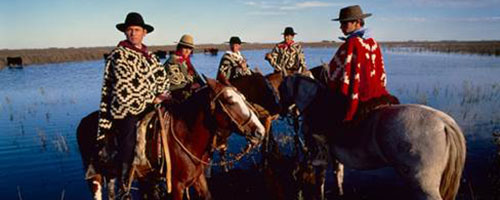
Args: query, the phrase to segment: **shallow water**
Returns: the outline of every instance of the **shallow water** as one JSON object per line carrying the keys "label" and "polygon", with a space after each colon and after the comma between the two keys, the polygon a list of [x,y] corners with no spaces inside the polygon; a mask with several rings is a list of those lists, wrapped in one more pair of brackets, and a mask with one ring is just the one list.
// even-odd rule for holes
{"label": "shallow water", "polygon": [[[64,195],[65,199],[90,199],[90,195],[83,179],[84,175],[75,135],[76,128],[81,118],[98,108],[104,61],[94,61],[31,66],[23,69],[3,69],[0,73],[0,196],[4,199],[18,199],[19,194],[24,199],[60,199]],[[416,103],[425,104],[447,112],[456,119],[466,135],[468,148],[465,178],[459,199],[468,199],[472,196],[483,198],[491,197],[491,180],[487,177],[491,174],[496,148],[492,141],[492,132],[500,130],[500,58],[496,57],[455,54],[393,52],[384,52],[389,90],[404,103]],[[365,198],[390,197],[391,188],[404,187],[391,169],[385,169],[363,172],[348,169],[345,176],[346,190],[353,198]],[[222,52],[216,56],[197,54],[191,60],[200,73],[204,73],[209,77],[215,77],[217,68]],[[305,48],[307,65],[313,67],[330,60],[335,49],[327,48]],[[270,66],[263,60],[266,50],[243,51],[251,67],[257,66],[266,74],[272,71]],[[276,137],[286,136],[291,129],[282,122],[277,122],[275,132]],[[252,159],[248,159],[236,166],[243,169],[252,163]]]}

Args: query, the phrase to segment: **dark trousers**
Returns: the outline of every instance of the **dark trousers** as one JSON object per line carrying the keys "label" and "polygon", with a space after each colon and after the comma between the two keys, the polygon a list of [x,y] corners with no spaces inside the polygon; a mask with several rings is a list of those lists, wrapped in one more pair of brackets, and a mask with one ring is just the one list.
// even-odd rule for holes
{"label": "dark trousers", "polygon": [[136,143],[136,125],[140,118],[136,115],[130,115],[122,119],[115,119],[114,125],[118,133],[117,137],[118,143],[118,154],[117,158],[119,163],[124,164],[130,165],[132,163],[134,156],[134,151]]}

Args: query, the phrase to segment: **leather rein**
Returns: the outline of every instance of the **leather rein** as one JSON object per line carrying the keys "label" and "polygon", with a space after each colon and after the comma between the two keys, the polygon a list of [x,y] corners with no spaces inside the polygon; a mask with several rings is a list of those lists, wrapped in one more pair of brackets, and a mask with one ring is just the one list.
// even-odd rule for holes
{"label": "leather rein", "polygon": [[[173,122],[170,122],[170,131],[176,143],[180,146],[183,151],[187,154],[194,160],[202,164],[210,166],[224,166],[239,161],[244,155],[248,154],[253,147],[252,143],[248,143],[244,149],[239,153],[235,155],[233,159],[229,160],[230,161],[225,160],[217,163],[213,163],[205,161],[193,154],[177,137],[174,131]],[[221,107],[225,114],[226,113],[233,123],[237,126],[240,131],[249,133],[251,131],[248,125],[250,124],[252,116],[256,114],[252,113],[255,112],[255,108],[249,103],[246,100],[244,101],[251,111],[249,117],[241,123],[236,120],[236,119],[222,102],[219,98],[226,90],[233,87],[225,87],[216,94],[210,103],[210,108],[212,113],[215,112],[215,107],[217,102]],[[216,148],[214,143],[211,148]],[[218,135],[214,135],[214,142],[216,137]],[[237,93],[241,95],[238,91]]]}

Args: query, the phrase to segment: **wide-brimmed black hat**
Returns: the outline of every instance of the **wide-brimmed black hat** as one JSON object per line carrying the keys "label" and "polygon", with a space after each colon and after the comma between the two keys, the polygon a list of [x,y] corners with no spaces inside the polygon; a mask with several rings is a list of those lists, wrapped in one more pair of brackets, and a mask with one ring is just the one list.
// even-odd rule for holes
{"label": "wide-brimmed black hat", "polygon": [[368,17],[372,15],[371,13],[363,13],[360,6],[358,5],[352,5],[354,6],[349,6],[341,9],[339,13],[339,18],[333,19],[331,20],[334,21],[341,21],[339,22],[346,21],[350,21],[354,20],[361,19]]}
{"label": "wide-brimmed black hat", "polygon": [[133,25],[138,26],[140,26],[147,30],[148,33],[151,33],[154,29],[151,25],[145,24],[143,19],[141,15],[138,13],[134,12],[130,12],[126,17],[125,22],[116,25],[116,28],[122,32],[125,32],[126,28]]}
{"label": "wide-brimmed black hat", "polygon": [[247,42],[242,42],[239,37],[235,36],[232,36],[229,41],[229,42],[226,43],[233,44],[240,44],[245,43]]}
{"label": "wide-brimmed black hat", "polygon": [[295,35],[298,33],[295,33],[292,27],[286,27],[284,31],[285,32],[281,34],[285,35]]}

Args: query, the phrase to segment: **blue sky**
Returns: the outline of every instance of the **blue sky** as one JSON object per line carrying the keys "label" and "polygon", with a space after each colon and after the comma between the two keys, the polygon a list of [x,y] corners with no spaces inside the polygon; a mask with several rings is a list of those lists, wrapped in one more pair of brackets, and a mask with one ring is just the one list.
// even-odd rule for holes
{"label": "blue sky", "polygon": [[340,8],[359,3],[365,12],[372,13],[372,17],[367,18],[366,27],[370,28],[373,36],[380,41],[433,40],[500,40],[500,0],[367,0],[363,1],[349,0],[319,0],[315,1],[287,0],[253,0],[249,1],[237,0],[181,0],[177,1],[157,0],[123,0],[119,1],[105,0],[2,0],[0,11],[0,49],[44,48],[53,47],[77,47],[114,46],[125,36],[116,30],[115,25],[122,22],[128,12],[135,11],[141,13],[147,23],[155,26],[155,31],[146,37],[145,43],[151,45],[170,45],[179,39],[182,34],[189,33],[193,35],[196,43],[220,43],[228,40],[229,36],[236,35],[249,42],[277,42],[283,39],[281,35],[285,26],[293,26],[298,34],[295,40],[304,42],[327,40],[336,40],[341,34],[338,23],[329,20],[337,17]]}

